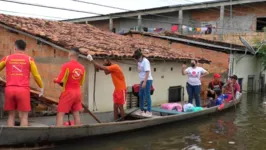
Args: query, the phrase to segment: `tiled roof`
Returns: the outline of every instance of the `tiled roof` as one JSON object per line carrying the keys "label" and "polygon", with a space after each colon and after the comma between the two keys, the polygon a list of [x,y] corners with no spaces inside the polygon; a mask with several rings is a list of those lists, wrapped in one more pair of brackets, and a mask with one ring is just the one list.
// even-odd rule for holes
{"label": "tiled roof", "polygon": [[[209,48],[207,49],[212,49],[209,44],[212,44],[213,46],[213,50],[217,49],[217,48],[219,45],[221,50],[222,48],[224,51],[225,47],[228,51],[229,53],[229,49],[236,51],[243,52],[245,51],[245,47],[244,46],[230,43],[217,41],[204,39],[202,38],[195,37],[183,35],[178,34],[180,33],[175,33],[170,31],[166,31],[157,33],[141,32],[135,31],[130,31],[126,33],[123,35],[132,34],[140,34],[148,36],[156,37],[165,39],[173,37],[174,38],[179,38],[186,42],[184,43],[189,43],[189,41],[192,41],[197,43],[201,45],[204,45]],[[233,47],[230,47],[231,46]]]}
{"label": "tiled roof", "polygon": [[202,42],[210,44],[213,44],[226,47],[230,47],[231,46],[232,48],[239,49],[243,49],[244,51],[245,47],[244,46],[235,44],[233,43],[222,42],[213,40],[209,40],[197,37],[193,37],[189,36],[181,35],[180,34],[167,31],[163,33],[164,35],[169,36],[181,38],[191,40]]}
{"label": "tiled roof", "polygon": [[[63,22],[51,21],[40,19],[12,16],[0,14],[0,23],[4,24],[8,26],[30,34],[36,36],[40,37],[55,44],[67,49],[71,49],[73,47],[78,47],[83,53],[88,52],[94,55],[99,56],[129,57],[131,57],[134,51],[138,48],[143,49],[145,56],[163,59],[191,59],[192,55],[187,53],[183,53],[179,51],[171,49],[171,48],[139,39],[133,38],[128,37],[108,32],[103,31],[93,26],[84,24],[75,24],[67,22]],[[205,59],[201,60],[209,61]]]}

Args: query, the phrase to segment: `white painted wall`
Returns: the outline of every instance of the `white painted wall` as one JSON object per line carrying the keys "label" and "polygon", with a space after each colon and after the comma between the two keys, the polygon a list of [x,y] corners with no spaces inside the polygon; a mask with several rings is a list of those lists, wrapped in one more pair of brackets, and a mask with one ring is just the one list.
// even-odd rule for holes
{"label": "white painted wall", "polygon": [[261,66],[259,60],[255,57],[252,56],[254,55],[247,55],[241,59],[237,63],[237,61],[240,57],[240,56],[244,54],[234,54],[233,57],[233,74],[235,74],[239,77],[237,78],[243,78],[243,81],[242,90],[244,90],[243,92],[247,91],[248,80],[248,76],[250,75],[254,75],[255,77],[254,86],[255,90],[258,90],[259,84],[260,66]]}
{"label": "white painted wall", "polygon": [[[152,105],[154,106],[162,104],[168,102],[168,87],[173,86],[181,85],[185,87],[185,83],[187,79],[187,76],[181,76],[181,68],[182,64],[179,62],[151,62],[152,71],[152,75],[154,79],[153,83],[155,90],[154,94],[152,96]],[[102,71],[96,73],[96,93],[95,97],[98,111],[102,112],[107,111],[113,111],[113,100],[112,95],[114,88],[110,75],[106,76]],[[131,86],[134,84],[139,84],[140,81],[138,75],[136,62],[132,61],[113,61],[113,63],[117,63],[122,69],[124,73],[126,80],[127,86]],[[90,110],[93,110],[93,90],[94,72],[94,68],[92,64],[87,66],[89,69],[88,75],[89,87],[88,92],[89,90],[89,97],[88,102]],[[187,94],[186,89],[184,89],[185,97],[183,98],[187,99]],[[129,71],[129,67],[132,67],[131,71]],[[96,61],[98,62],[102,64],[102,61]],[[174,69],[171,72],[171,66]],[[154,68],[156,68],[156,72],[154,72]],[[94,109],[95,111],[95,106]]]}

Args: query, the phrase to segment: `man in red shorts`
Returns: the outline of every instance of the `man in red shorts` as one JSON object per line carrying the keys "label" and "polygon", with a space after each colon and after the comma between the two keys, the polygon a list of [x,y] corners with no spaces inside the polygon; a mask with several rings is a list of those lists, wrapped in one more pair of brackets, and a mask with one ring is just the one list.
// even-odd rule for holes
{"label": "man in red shorts", "polygon": [[63,126],[63,118],[65,114],[65,113],[69,113],[71,111],[74,117],[75,123],[75,125],[80,125],[80,117],[79,113],[82,109],[82,103],[81,101],[82,97],[80,88],[83,84],[85,79],[85,71],[84,66],[80,64],[77,60],[79,55],[79,50],[78,48],[74,48],[69,52],[69,56],[70,62],[63,64],[61,72],[58,77],[58,78],[54,79],[54,83],[62,84],[63,88],[63,90],[61,94],[59,99],[58,110],[56,120],[56,125],[59,126]]}
{"label": "man in red shorts", "polygon": [[5,57],[1,60],[0,65],[0,71],[6,67],[6,79],[5,98],[4,111],[8,111],[8,115],[7,126],[14,126],[15,119],[16,115],[16,109],[19,113],[20,121],[20,126],[28,126],[28,114],[31,110],[30,97],[30,72],[31,72],[36,82],[41,89],[39,96],[43,96],[43,83],[41,78],[39,74],[33,58],[32,58],[24,53],[26,47],[26,43],[22,40],[17,40],[15,43],[15,53],[11,55]]}
{"label": "man in red shorts", "polygon": [[125,116],[125,112],[123,106],[125,104],[126,94],[126,84],[124,75],[120,67],[116,64],[112,64],[109,59],[105,59],[104,62],[104,66],[99,65],[99,64],[94,61],[91,55],[87,55],[87,59],[92,62],[95,66],[101,70],[104,70],[105,74],[107,75],[111,73],[112,80],[115,87],[114,94],[113,92],[114,110],[114,119],[117,120],[118,118],[118,112],[120,109],[120,113],[121,117],[123,117]]}

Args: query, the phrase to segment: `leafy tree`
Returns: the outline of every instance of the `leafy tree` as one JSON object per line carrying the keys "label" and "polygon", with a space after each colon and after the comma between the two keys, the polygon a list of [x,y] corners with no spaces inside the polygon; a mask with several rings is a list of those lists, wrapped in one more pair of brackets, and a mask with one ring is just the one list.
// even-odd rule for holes
{"label": "leafy tree", "polygon": [[[261,62],[262,64],[261,63],[263,70],[262,71],[266,70],[266,45],[263,45],[258,52],[257,56]],[[256,46],[256,50],[258,47],[259,46]]]}
{"label": "leafy tree", "polygon": [[[255,46],[255,51],[259,49],[258,54],[257,52],[257,57],[260,61],[262,66],[261,65],[262,69],[261,71],[262,73],[265,69],[266,71],[266,43],[262,45],[261,44],[262,40],[261,42],[261,39],[253,39],[253,43],[257,46]],[[265,38],[266,36],[266,27],[263,28],[264,36]]]}

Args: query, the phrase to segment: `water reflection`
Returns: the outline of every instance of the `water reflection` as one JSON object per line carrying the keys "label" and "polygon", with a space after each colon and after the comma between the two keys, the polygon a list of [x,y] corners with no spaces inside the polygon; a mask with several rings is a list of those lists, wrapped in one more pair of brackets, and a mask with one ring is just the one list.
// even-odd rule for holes
{"label": "water reflection", "polygon": [[183,150],[204,150],[196,145],[191,145],[189,146],[188,146],[182,149]]}
{"label": "water reflection", "polygon": [[244,95],[242,102],[237,108],[233,108],[221,113],[213,115],[201,117],[191,120],[145,129],[127,133],[117,134],[95,139],[87,139],[76,141],[62,145],[57,145],[57,149],[71,150],[74,149],[84,150],[82,149],[99,150],[229,150],[233,149],[246,150],[263,150],[266,146],[266,106],[262,104],[264,100],[262,96],[258,95]]}

